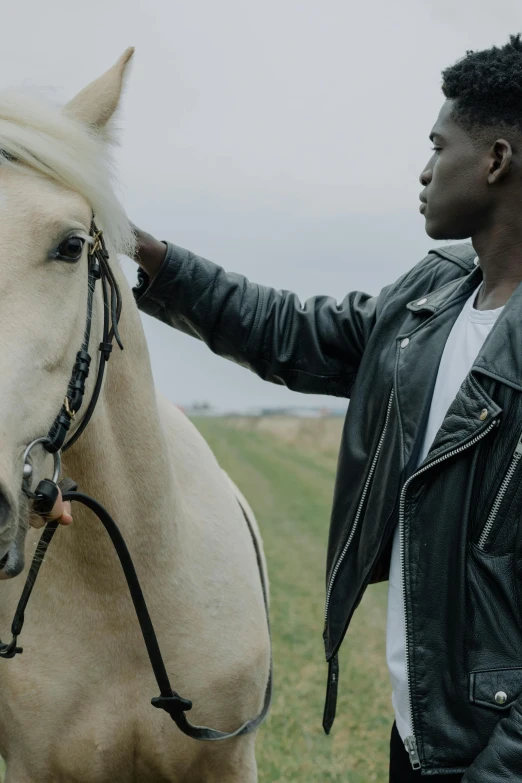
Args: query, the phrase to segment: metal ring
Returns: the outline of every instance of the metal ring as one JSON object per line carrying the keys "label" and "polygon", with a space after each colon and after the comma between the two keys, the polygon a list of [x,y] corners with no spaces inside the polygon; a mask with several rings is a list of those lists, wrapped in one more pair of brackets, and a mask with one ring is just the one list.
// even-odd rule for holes
{"label": "metal ring", "polygon": [[[46,436],[36,439],[27,446],[23,455],[23,465],[29,464],[28,459],[30,453],[34,446],[40,443],[51,443],[50,439]],[[58,451],[53,453],[54,467],[52,481],[56,484],[59,478],[61,471],[61,458],[60,451]]]}

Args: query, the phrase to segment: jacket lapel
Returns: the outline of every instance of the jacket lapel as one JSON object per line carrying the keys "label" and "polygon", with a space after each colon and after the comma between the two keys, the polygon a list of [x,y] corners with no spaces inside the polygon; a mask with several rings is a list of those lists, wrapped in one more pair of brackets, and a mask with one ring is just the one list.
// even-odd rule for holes
{"label": "jacket lapel", "polygon": [[502,382],[518,391],[522,391],[522,282],[513,293],[487,339],[472,368],[473,374],[486,376]]}
{"label": "jacket lapel", "polygon": [[[395,393],[401,445],[401,469],[408,475],[414,471],[426,426],[440,361],[450,332],[466,300],[482,279],[481,269],[475,268],[470,274],[449,283],[419,299],[409,303],[407,307],[414,316],[405,324],[405,328],[396,341]],[[476,409],[478,393],[474,387],[459,409],[460,413],[452,424],[457,425],[457,419]],[[453,435],[463,432],[464,422],[460,422]]]}

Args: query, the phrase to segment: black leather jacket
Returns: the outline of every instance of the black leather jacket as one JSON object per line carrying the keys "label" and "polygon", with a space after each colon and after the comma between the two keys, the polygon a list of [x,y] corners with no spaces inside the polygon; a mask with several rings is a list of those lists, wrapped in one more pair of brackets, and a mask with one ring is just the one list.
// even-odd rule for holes
{"label": "black leather jacket", "polygon": [[294,294],[256,285],[180,248],[169,244],[165,262],[151,285],[143,273],[135,294],[139,309],[205,342],[213,351],[253,370],[262,378],[299,391],[351,398],[341,446],[328,549],[325,647],[330,666],[329,697],[325,713],[325,730],[332,726],[337,681],[337,653],[353,613],[369,583],[387,577],[393,527],[401,524],[407,636],[408,679],[417,752],[423,774],[464,773],[465,782],[522,781],[522,333],[522,285],[515,291],[490,334],[450,409],[425,461],[414,473],[441,356],[449,333],[464,303],[483,278],[470,244],[432,251],[422,262],[375,297],[352,292],[339,304],[327,297],[315,297],[302,305]]}

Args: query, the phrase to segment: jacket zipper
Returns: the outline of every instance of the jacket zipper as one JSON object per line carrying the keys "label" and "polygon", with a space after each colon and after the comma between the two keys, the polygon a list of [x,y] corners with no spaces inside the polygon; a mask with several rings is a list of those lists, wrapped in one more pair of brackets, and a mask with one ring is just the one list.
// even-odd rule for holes
{"label": "jacket zipper", "polygon": [[413,725],[413,714],[412,695],[410,679],[407,615],[406,596],[406,588],[404,547],[404,525],[406,493],[410,484],[414,479],[434,466],[470,448],[487,435],[499,423],[496,419],[481,433],[465,444],[454,449],[418,470],[404,484],[401,492],[399,506],[399,522],[400,554],[405,626],[405,642],[406,676],[407,681],[410,723],[412,734],[403,741],[409,756],[412,768],[417,770],[421,767]]}
{"label": "jacket zipper", "polygon": [[351,543],[353,539],[357,528],[373,477],[378,459],[382,448],[389,421],[394,395],[394,391],[392,388],[389,399],[384,426],[375,452],[367,478],[365,482],[352,527],[349,536],[333,570],[327,592],[325,610],[325,627],[327,623],[330,601],[334,582]]}
{"label": "jacket zipper", "polygon": [[494,502],[484,527],[477,546],[482,550],[484,549],[491,531],[495,522],[497,515],[510,483],[516,470],[518,464],[522,457],[522,434],[519,439],[510,464]]}

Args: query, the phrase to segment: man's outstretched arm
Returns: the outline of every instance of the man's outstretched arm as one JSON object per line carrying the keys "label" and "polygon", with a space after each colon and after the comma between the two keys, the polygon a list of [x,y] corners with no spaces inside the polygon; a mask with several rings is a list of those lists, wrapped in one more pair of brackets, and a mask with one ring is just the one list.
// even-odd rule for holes
{"label": "man's outstretched arm", "polygon": [[186,333],[201,339],[216,353],[249,368],[265,380],[284,385],[296,391],[349,397],[362,355],[375,321],[379,299],[360,292],[351,293],[339,305],[334,299],[324,296],[314,297],[302,304],[295,294],[251,283],[241,275],[225,272],[220,266],[169,243],[162,243],[136,228],[138,243],[136,260],[140,267],[139,284],[134,290],[138,305],[141,310]]}

